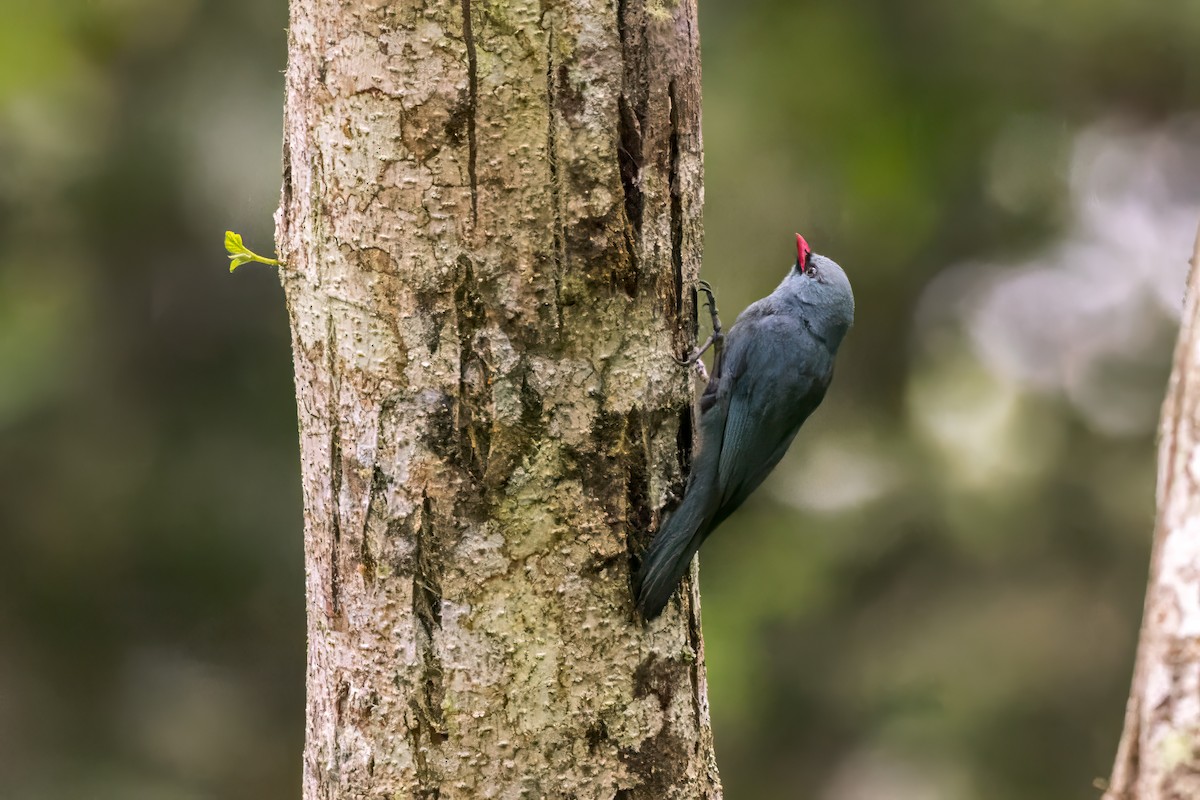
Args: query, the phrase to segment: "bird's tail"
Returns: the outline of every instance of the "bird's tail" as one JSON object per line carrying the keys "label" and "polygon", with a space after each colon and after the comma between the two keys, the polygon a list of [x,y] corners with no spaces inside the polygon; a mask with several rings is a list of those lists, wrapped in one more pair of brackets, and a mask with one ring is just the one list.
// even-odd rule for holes
{"label": "bird's tail", "polygon": [[638,607],[646,619],[657,617],[663,610],[677,586],[688,569],[692,558],[700,547],[708,531],[710,516],[702,492],[687,492],[683,502],[656,534],[644,555],[638,578]]}

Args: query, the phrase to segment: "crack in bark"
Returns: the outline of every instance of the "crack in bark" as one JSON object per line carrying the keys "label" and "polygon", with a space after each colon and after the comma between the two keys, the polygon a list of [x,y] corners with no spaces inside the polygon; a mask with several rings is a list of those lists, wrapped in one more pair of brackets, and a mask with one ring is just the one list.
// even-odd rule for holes
{"label": "crack in bark", "polygon": [[[480,398],[491,381],[491,370],[486,360],[474,351],[475,336],[486,320],[486,307],[476,287],[476,279],[472,262],[466,255],[460,255],[456,263],[459,273],[453,296],[453,306],[458,343],[458,390],[454,408],[455,439],[459,444],[459,459],[464,470],[479,482],[483,482],[487,473],[491,442],[491,428],[488,418],[486,397]],[[477,381],[471,378],[472,365],[476,366],[479,372]]]}
{"label": "crack in bark", "polygon": [[330,434],[331,530],[331,539],[329,601],[326,612],[333,618],[339,618],[341,613],[341,578],[339,560],[341,548],[341,526],[340,497],[343,480],[340,417],[338,402],[340,391],[340,374],[336,358],[336,342],[337,336],[334,316],[330,313],[327,318],[326,355],[331,384],[329,402]]}
{"label": "crack in bark", "polygon": [[694,655],[689,672],[692,706],[695,719],[703,719],[700,673],[703,649],[702,634],[699,606],[694,602],[689,602],[688,621],[688,639],[693,651]]}
{"label": "crack in bark", "polygon": [[345,712],[349,697],[350,689],[349,683],[343,680],[338,683],[334,705],[334,714],[336,725],[334,732],[332,746],[331,771],[334,777],[333,785],[339,785],[341,773],[341,732],[344,726]]}
{"label": "crack in bark", "polygon": [[555,308],[558,339],[562,339],[564,326],[563,307],[561,295],[563,266],[565,259],[565,251],[557,145],[556,102],[557,86],[554,59],[554,29],[552,21],[547,30],[547,68],[546,72],[547,110],[547,158],[549,173],[550,193],[553,213],[552,238],[554,273],[553,277]]}
{"label": "crack in bark", "polygon": [[440,795],[439,777],[429,762],[428,749],[442,744],[448,737],[442,706],[444,695],[443,668],[435,647],[435,638],[441,627],[441,609],[442,595],[441,580],[442,558],[432,517],[432,502],[427,493],[422,492],[421,522],[416,532],[412,594],[413,614],[418,623],[415,640],[421,668],[421,683],[410,703],[417,723],[413,727],[417,785],[414,789],[414,797],[436,800]]}
{"label": "crack in bark", "polygon": [[[669,119],[670,128],[669,141],[669,167],[671,256],[673,272],[673,287],[675,292],[677,319],[681,324],[685,314],[685,294],[683,290],[683,230],[681,157],[680,128],[681,123],[675,81],[670,81],[668,85]],[[683,476],[688,474],[695,441],[695,403],[693,402],[683,411],[677,437],[678,462]],[[699,334],[698,295],[693,288],[691,308],[692,332],[688,347],[697,342]]]}
{"label": "crack in bark", "polygon": [[641,239],[645,201],[642,185],[644,158],[643,132],[646,122],[648,94],[644,65],[645,36],[644,32],[645,18],[644,8],[638,0],[619,0],[617,9],[618,27],[621,42],[623,66],[622,75],[623,87],[618,99],[618,166],[623,191],[626,222],[624,234],[624,245],[628,262],[628,274],[623,282],[625,291],[632,297],[636,294],[641,269],[638,243]]}
{"label": "crack in bark", "polygon": [[680,118],[676,84],[672,80],[668,85],[670,132],[670,155],[669,162],[671,253],[678,318],[682,320],[684,309],[682,246],[683,242],[682,179],[680,172]]}
{"label": "crack in bark", "polygon": [[635,233],[640,236],[644,213],[644,197],[641,187],[643,159],[644,161],[642,130],[639,120],[626,95],[622,94],[618,99],[619,115],[619,137],[618,158],[625,203],[626,216]]}
{"label": "crack in bark", "polygon": [[[276,249],[281,255],[284,262],[288,260],[289,254],[283,252],[286,242],[289,222],[291,217],[290,211],[293,193],[291,157],[289,137],[285,134],[282,145],[282,179],[280,207],[277,219]],[[285,119],[285,132],[287,123]]]}
{"label": "crack in bark", "polygon": [[622,433],[622,441],[630,437],[631,432],[637,437],[640,447],[623,447],[620,452],[614,454],[623,460],[627,466],[626,477],[626,529],[644,533],[650,530],[652,519],[652,508],[650,498],[650,466],[651,460],[646,423],[640,410],[635,408],[629,411],[625,420],[625,429]]}
{"label": "crack in bark", "polygon": [[640,260],[638,250],[643,218],[644,196],[641,189],[642,149],[641,129],[625,95],[618,97],[619,115],[619,125],[618,164],[624,198],[625,224],[623,234],[623,242],[629,269],[621,286],[630,297],[636,296],[640,272]]}
{"label": "crack in bark", "polygon": [[461,0],[461,5],[463,20],[463,36],[467,52],[468,66],[468,94],[469,112],[467,116],[468,150],[468,173],[471,195],[472,224],[478,223],[477,159],[477,133],[476,129],[478,108],[478,63],[471,16],[471,0]]}
{"label": "crack in bark", "polygon": [[[376,459],[368,494],[363,521],[360,532],[359,553],[360,560],[359,571],[368,586],[374,585],[378,577],[378,558],[372,550],[369,535],[371,519],[387,519],[386,498],[390,480],[387,474],[379,465]],[[394,395],[383,400],[379,408],[375,439],[376,443],[384,442],[385,426],[390,414],[394,411],[397,401]],[[376,503],[383,500],[384,509],[377,509]]]}
{"label": "crack in bark", "polygon": [[694,409],[693,404],[689,403],[682,413],[679,427],[677,433],[677,461],[682,476],[690,472],[690,466],[694,445]]}
{"label": "crack in bark", "polygon": [[[377,498],[385,498],[388,481],[386,473],[378,466],[374,466],[372,481],[367,502],[367,511],[364,515],[360,541],[360,573],[367,585],[374,585],[378,576],[377,560],[370,547],[369,534],[369,528]],[[381,412],[380,421],[380,441],[382,438],[383,416]],[[386,516],[386,510],[374,513],[379,516]]]}

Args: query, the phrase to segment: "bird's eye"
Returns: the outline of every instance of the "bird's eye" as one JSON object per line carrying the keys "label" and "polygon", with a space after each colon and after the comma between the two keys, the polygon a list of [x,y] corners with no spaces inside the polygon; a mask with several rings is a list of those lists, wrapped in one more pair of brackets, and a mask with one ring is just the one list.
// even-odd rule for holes
{"label": "bird's eye", "polygon": [[810,277],[816,277],[818,271],[816,265],[810,263],[805,270],[805,273]]}

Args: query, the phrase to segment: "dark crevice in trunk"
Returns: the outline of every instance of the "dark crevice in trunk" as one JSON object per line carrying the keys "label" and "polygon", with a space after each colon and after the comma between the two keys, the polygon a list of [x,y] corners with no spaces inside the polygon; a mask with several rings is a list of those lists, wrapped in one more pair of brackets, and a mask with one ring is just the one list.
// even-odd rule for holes
{"label": "dark crevice in trunk", "polygon": [[[670,220],[672,272],[676,303],[676,313],[679,324],[677,329],[682,331],[683,321],[690,312],[690,334],[685,345],[685,351],[695,344],[699,333],[698,296],[695,290],[685,295],[683,284],[683,221],[682,198],[683,186],[680,171],[681,150],[680,133],[681,117],[674,81],[668,84],[670,134],[669,140]],[[689,403],[682,415],[677,438],[678,459],[682,475],[688,475],[694,444],[696,423],[693,403]],[[685,299],[691,297],[690,310]]]}
{"label": "dark crevice in trunk", "polygon": [[625,271],[619,283],[628,295],[633,296],[637,293],[641,270],[639,246],[643,224],[645,201],[643,188],[644,144],[643,134],[647,120],[649,88],[645,67],[646,56],[645,15],[644,0],[618,0],[617,13],[623,64],[622,91],[618,98],[618,130],[617,157],[624,198],[625,223],[624,242],[627,262]]}
{"label": "dark crevice in trunk", "polygon": [[677,456],[679,468],[682,475],[687,475],[690,470],[690,464],[693,450],[694,430],[694,405],[690,403],[682,412],[677,435]]}
{"label": "dark crevice in trunk", "polygon": [[431,500],[426,493],[423,497],[420,524],[416,532],[412,594],[413,612],[418,624],[415,637],[418,657],[421,664],[421,681],[410,702],[416,725],[411,726],[415,740],[417,786],[413,789],[415,797],[436,800],[440,795],[440,778],[429,762],[427,751],[444,743],[448,738],[442,706],[444,695],[443,668],[435,646],[436,637],[441,628],[441,605],[442,599],[441,576],[443,557],[435,529]]}
{"label": "dark crevice in trunk", "polygon": [[669,162],[671,251],[678,319],[682,320],[684,315],[683,264],[682,250],[683,240],[682,177],[680,173],[680,114],[676,85],[673,81],[668,84],[668,96],[670,103],[670,158]]}
{"label": "dark crevice in trunk", "polygon": [[636,237],[640,238],[644,213],[644,196],[641,188],[643,156],[642,128],[626,95],[620,95],[619,100],[619,138],[618,159],[624,195],[626,215]]}
{"label": "dark crevice in trunk", "polygon": [[645,422],[641,410],[635,409],[627,413],[625,438],[630,442],[620,455],[625,459],[628,470],[626,480],[626,523],[629,530],[644,534],[651,527],[653,511],[650,499],[650,465]]}
{"label": "dark crevice in trunk", "polygon": [[547,31],[547,68],[546,73],[547,109],[547,159],[549,172],[551,201],[553,208],[552,237],[554,273],[553,277],[555,310],[557,327],[556,332],[560,342],[563,335],[563,309],[561,293],[565,255],[565,249],[561,200],[561,190],[558,157],[556,116],[557,110],[557,80],[554,59],[555,38],[552,21]]}
{"label": "dark crevice in trunk", "polygon": [[489,417],[491,371],[486,361],[475,350],[475,336],[486,320],[487,310],[478,289],[477,280],[472,262],[465,254],[457,259],[458,274],[454,294],[454,309],[459,349],[458,353],[459,377],[454,416],[456,432],[454,436],[459,446],[459,463],[477,481],[482,481],[486,473],[492,426]]}
{"label": "dark crevice in trunk", "polygon": [[477,155],[477,133],[476,129],[478,109],[478,63],[471,16],[471,0],[461,0],[461,5],[463,20],[463,37],[466,48],[468,64],[468,94],[469,112],[467,118],[468,148],[468,173],[471,195],[472,222],[476,223],[478,219]]}
{"label": "dark crevice in trunk", "polygon": [[280,208],[278,219],[280,223],[277,233],[276,249],[282,260],[287,261],[290,255],[283,252],[287,235],[288,226],[291,216],[290,209],[293,196],[291,157],[289,141],[286,134],[283,138],[282,168],[283,166]]}
{"label": "dark crevice in trunk", "polygon": [[327,611],[335,621],[341,618],[341,572],[340,568],[341,548],[341,523],[340,502],[343,474],[339,403],[340,379],[334,317],[331,312],[327,318],[326,349],[326,367],[329,371],[330,381],[330,448],[331,511],[330,516],[331,535],[329,607]]}
{"label": "dark crevice in trunk", "polygon": [[[367,512],[363,518],[359,555],[360,561],[360,573],[367,585],[373,585],[378,575],[376,554],[372,551],[368,530],[372,519],[381,516],[386,516],[386,511],[379,508],[379,502],[385,502],[389,481],[385,471],[378,466],[374,466],[372,481],[367,502]],[[377,435],[377,441],[383,441],[383,414],[381,413],[380,430]]]}
{"label": "dark crevice in trunk", "polygon": [[641,188],[643,155],[641,129],[625,95],[620,95],[619,100],[619,131],[618,162],[624,196],[625,224],[623,237],[627,263],[621,286],[629,296],[636,296],[640,273],[639,245],[643,220],[644,196]]}
{"label": "dark crevice in trunk", "polygon": [[[701,655],[703,651],[702,634],[699,606],[695,603],[688,602],[688,639],[694,653],[689,672],[692,706],[696,719],[703,719],[702,704],[700,672],[702,662]],[[692,596],[698,597],[698,593]]]}

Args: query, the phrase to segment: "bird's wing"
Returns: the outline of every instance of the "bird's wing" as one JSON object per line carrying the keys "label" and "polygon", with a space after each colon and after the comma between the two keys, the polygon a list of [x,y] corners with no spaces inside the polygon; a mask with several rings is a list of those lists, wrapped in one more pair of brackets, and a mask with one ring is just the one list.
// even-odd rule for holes
{"label": "bird's wing", "polygon": [[701,400],[700,449],[695,453],[684,499],[656,535],[644,555],[638,578],[638,604],[648,619],[657,615],[665,606],[696,551],[710,532],[746,499],[782,457],[803,421],[821,400],[830,379],[832,359],[827,350],[793,318],[772,315],[770,305],[761,302],[746,309],[730,331]]}
{"label": "bird's wing", "polygon": [[801,424],[820,402],[829,383],[832,361],[826,349],[799,326],[779,317],[765,316],[755,321],[752,328],[742,332],[728,352],[720,391],[727,399],[716,486],[720,500],[714,524],[732,513],[765,478],[782,457]]}
{"label": "bird's wing", "polygon": [[730,494],[721,498],[721,504],[716,510],[710,522],[710,528],[714,529],[719,525],[741,505],[766,478],[786,453],[798,430],[798,426],[784,441],[780,443],[755,473],[749,475],[747,479],[735,487],[731,487]]}

